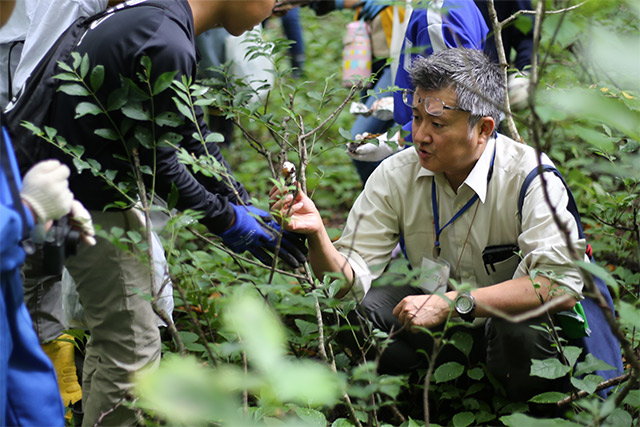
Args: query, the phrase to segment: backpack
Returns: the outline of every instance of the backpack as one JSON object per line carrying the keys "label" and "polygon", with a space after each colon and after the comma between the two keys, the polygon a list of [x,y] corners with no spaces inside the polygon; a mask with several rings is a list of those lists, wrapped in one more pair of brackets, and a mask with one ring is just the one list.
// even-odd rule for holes
{"label": "backpack", "polygon": [[[581,347],[586,351],[581,355],[582,359],[587,353],[608,364],[614,368],[609,370],[596,370],[595,374],[600,376],[605,380],[611,379],[624,373],[619,342],[611,330],[600,307],[596,301],[589,297],[585,297],[580,303],[589,325],[590,333],[586,336],[570,340],[572,344]],[[575,219],[580,239],[585,237],[583,229],[575,200],[568,186],[559,171],[551,165],[542,165],[542,172],[551,172],[558,176],[566,188],[568,196],[567,210],[572,214]],[[523,183],[518,198],[518,212],[520,216],[527,190],[533,180],[541,172],[537,166],[528,174]],[[594,282],[606,302],[609,309],[614,313],[614,307],[611,295],[604,281],[596,276],[592,276]],[[591,245],[587,244],[586,253],[591,261],[594,262]],[[610,388],[596,392],[605,399],[611,388]]]}
{"label": "backpack", "polygon": [[70,64],[71,54],[82,38],[91,28],[91,24],[106,16],[121,10],[142,5],[151,5],[163,8],[167,7],[157,3],[147,2],[143,0],[131,0],[100,12],[89,17],[81,17],[74,21],[60,36],[34,69],[25,83],[4,110],[4,124],[12,140],[20,172],[23,177],[29,168],[38,162],[52,157],[55,147],[23,126],[23,122],[30,122],[44,131],[44,126],[56,127],[52,120],[52,115],[55,110],[56,93],[61,81],[53,77],[61,71],[57,65],[59,61]]}

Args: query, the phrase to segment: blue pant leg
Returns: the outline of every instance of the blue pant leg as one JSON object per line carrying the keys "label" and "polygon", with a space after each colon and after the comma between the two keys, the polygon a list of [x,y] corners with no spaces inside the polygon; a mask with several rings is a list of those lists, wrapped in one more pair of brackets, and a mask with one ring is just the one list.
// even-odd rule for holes
{"label": "blue pant leg", "polygon": [[[305,50],[304,40],[300,23],[299,8],[293,8],[286,13],[281,19],[283,30],[288,40],[294,41],[294,43],[290,45],[289,52],[295,63],[301,59],[304,62]],[[297,67],[303,65],[294,63],[293,65]]]}
{"label": "blue pant leg", "polygon": [[52,426],[65,426],[64,411],[53,364],[41,348],[26,306],[23,300],[23,293],[19,273],[16,269],[9,277],[3,277],[3,292],[5,299],[8,328],[13,345],[8,360],[6,383],[7,394],[6,405],[6,425],[37,426],[43,425]]}
{"label": "blue pant leg", "polygon": [[[354,122],[351,130],[352,138],[355,139],[356,135],[366,132],[376,134],[385,132],[394,125],[393,120],[383,121],[372,116],[366,117],[362,116],[358,116]],[[366,107],[371,107],[374,102],[380,97],[391,96],[390,91],[381,95],[380,91],[385,89],[392,85],[391,78],[391,71],[389,66],[383,68],[379,77],[373,89],[375,94],[366,98],[365,103]],[[380,161],[373,162],[351,159],[361,180],[364,185],[371,174],[380,163]]]}

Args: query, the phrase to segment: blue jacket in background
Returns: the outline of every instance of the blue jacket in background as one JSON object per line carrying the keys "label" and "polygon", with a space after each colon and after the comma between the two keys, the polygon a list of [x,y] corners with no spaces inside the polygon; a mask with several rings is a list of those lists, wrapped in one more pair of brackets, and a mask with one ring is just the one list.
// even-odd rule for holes
{"label": "blue jacket in background", "polygon": [[31,425],[64,426],[64,412],[53,365],[42,349],[34,329],[24,301],[20,270],[25,258],[25,252],[20,243],[33,226],[33,219],[27,209],[23,208],[19,194],[22,184],[12,146],[6,131],[2,127],[0,146],[0,159],[2,166],[0,173],[0,275],[1,286],[0,307],[0,425]]}
{"label": "blue jacket in background", "polygon": [[[481,13],[473,1],[467,0],[438,0],[431,3],[431,9],[414,9],[405,33],[405,37],[399,60],[399,65],[395,81],[395,85],[401,88],[413,88],[408,71],[411,64],[417,56],[427,56],[435,52],[449,48],[462,47],[483,50],[489,30]],[[400,92],[394,92],[394,119],[397,124],[410,126],[412,118],[411,109],[403,104]],[[410,141],[410,134],[405,140]],[[419,53],[411,50],[416,50],[420,48]],[[435,9],[441,8],[440,13]]]}

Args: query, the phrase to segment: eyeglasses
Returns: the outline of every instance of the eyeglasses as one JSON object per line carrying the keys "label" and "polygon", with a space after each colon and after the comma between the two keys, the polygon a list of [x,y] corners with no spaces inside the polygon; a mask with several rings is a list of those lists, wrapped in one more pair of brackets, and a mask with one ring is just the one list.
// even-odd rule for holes
{"label": "eyeglasses", "polygon": [[414,93],[416,92],[407,88],[402,91],[402,99],[404,104],[411,108],[416,108],[418,104],[422,103],[426,112],[433,116],[441,116],[444,112],[445,109],[452,110],[457,110],[466,112],[470,111],[457,107],[449,106],[444,103],[444,101],[434,97],[421,97]]}

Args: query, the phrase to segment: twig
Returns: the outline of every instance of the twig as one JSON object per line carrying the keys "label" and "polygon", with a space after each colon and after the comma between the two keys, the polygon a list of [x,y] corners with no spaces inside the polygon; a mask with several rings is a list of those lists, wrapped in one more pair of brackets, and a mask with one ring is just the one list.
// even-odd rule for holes
{"label": "twig", "polygon": [[[503,81],[505,92],[507,92],[508,84],[507,71],[508,65],[501,33],[503,26],[498,19],[494,4],[494,0],[488,0],[488,11],[494,31],[494,38],[499,60],[499,65],[501,66],[503,73]],[[507,124],[512,138],[517,141],[522,142],[522,139],[517,130],[511,111],[510,101],[507,93],[505,93],[504,102],[504,108],[506,115]]]}
{"label": "twig", "polygon": [[357,86],[355,85],[351,87],[351,88],[349,93],[345,99],[327,118],[314,129],[300,136],[300,138],[305,139],[319,131],[321,129],[338,114],[344,109],[347,104],[355,95],[357,91]]}
{"label": "twig", "polygon": [[[599,391],[622,383],[626,381],[631,378],[631,373],[627,373],[622,375],[602,382],[596,387],[595,391]],[[585,391],[580,391],[557,402],[556,404],[558,407],[562,407],[574,402],[582,398],[590,395],[591,394]]]}
{"label": "twig", "polygon": [[217,361],[214,356],[203,331],[194,312],[191,310],[191,306],[188,301],[187,296],[184,290],[181,286],[176,284],[175,289],[177,289],[179,293],[181,298],[184,302],[184,306],[187,313],[191,322],[197,333],[197,334],[204,344],[204,346],[211,361],[212,365],[217,366]]}
{"label": "twig", "polygon": [[[531,10],[519,10],[512,15],[501,22],[502,27],[506,26],[516,19],[519,15],[536,15],[538,12]],[[581,3],[567,8],[550,11],[545,11],[544,14],[547,15],[561,14],[570,11],[574,10],[581,7],[586,4],[586,1]]]}
{"label": "twig", "polygon": [[[580,270],[584,280],[585,287],[600,308],[611,330],[618,340],[622,348],[627,361],[631,367],[631,381],[615,397],[615,407],[619,406],[640,377],[640,361],[619,325],[608,305],[594,282],[592,275],[587,271]],[[583,259],[583,255],[576,252],[566,225],[561,222],[550,200],[544,173],[540,173],[545,201],[552,212],[553,218],[564,238],[572,258],[578,260]],[[541,169],[541,135],[542,121],[538,115],[533,100],[530,96],[529,103],[531,108],[532,126],[532,138],[536,149],[539,166]],[[534,33],[534,52],[538,51],[542,23],[544,12],[544,2],[538,2],[537,15]],[[537,76],[531,81],[534,86],[537,82]],[[533,72],[536,73],[536,67],[533,67]],[[558,31],[557,26],[554,38]],[[533,60],[537,60],[535,54]]]}

